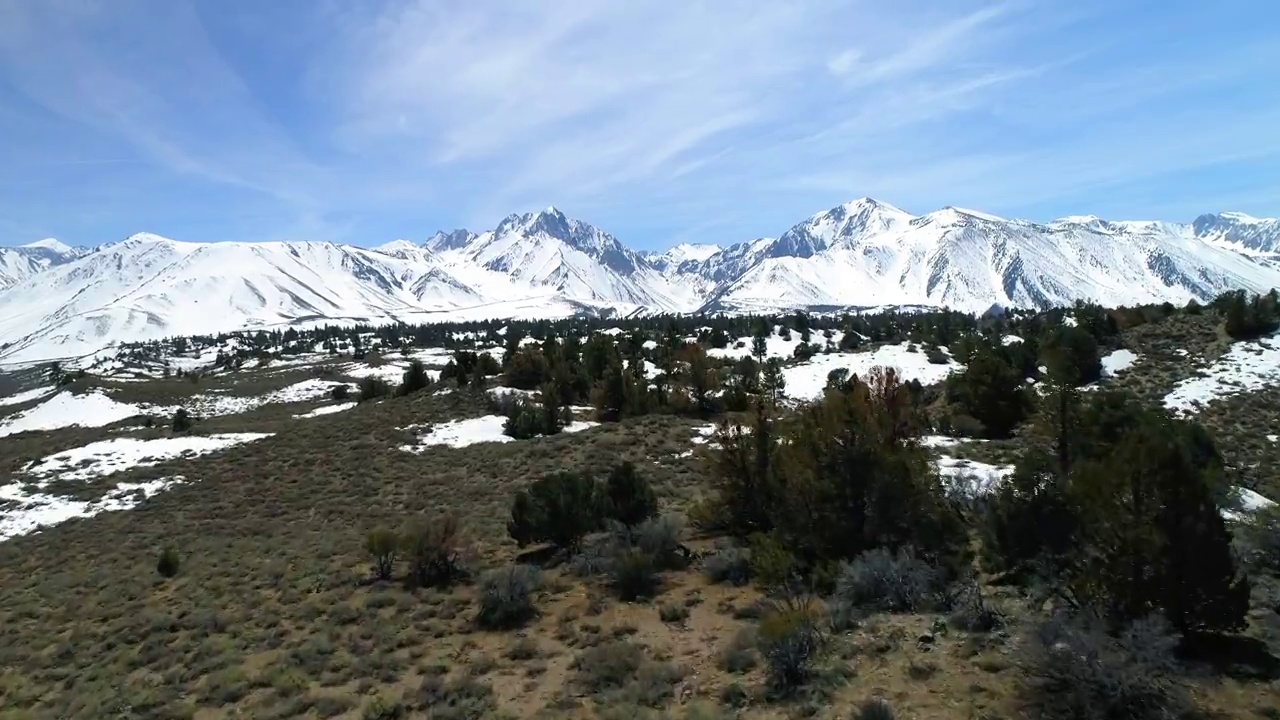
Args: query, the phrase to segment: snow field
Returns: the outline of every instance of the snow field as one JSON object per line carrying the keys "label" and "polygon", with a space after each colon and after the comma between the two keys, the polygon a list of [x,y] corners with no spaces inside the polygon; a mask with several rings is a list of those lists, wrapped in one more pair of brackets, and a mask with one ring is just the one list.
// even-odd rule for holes
{"label": "snow field", "polygon": [[9,506],[0,510],[0,541],[24,534],[77,517],[88,517],[103,512],[129,509],[182,480],[182,476],[139,483],[118,483],[99,500],[83,501],[47,493],[48,487],[56,481],[84,481],[108,476],[139,467],[148,467],[179,457],[197,457],[268,437],[269,433],[240,433],[205,436],[186,436],[145,440],[133,438],[114,438],[55,453],[25,466],[19,474],[21,480],[0,486],[0,501],[8,501]]}
{"label": "snow field", "polygon": [[[503,434],[503,428],[506,418],[498,415],[489,415],[476,418],[446,422],[433,427],[426,434],[420,435],[417,444],[400,446],[400,450],[413,453],[420,453],[433,446],[444,446],[460,448],[476,444],[490,442],[501,443],[514,442],[513,438]],[[565,427],[561,432],[572,433],[580,432],[600,424],[593,421],[575,421]]]}
{"label": "snow field", "polygon": [[1275,335],[1265,339],[1233,343],[1227,352],[1207,367],[1200,370],[1198,376],[1182,381],[1164,398],[1163,403],[1166,408],[1182,414],[1194,413],[1213,400],[1226,396],[1270,386],[1280,382],[1280,343]]}
{"label": "snow field", "polygon": [[876,366],[891,367],[898,371],[900,381],[907,382],[914,379],[925,385],[940,382],[952,373],[963,370],[963,366],[949,359],[946,364],[930,364],[923,349],[916,352],[908,352],[906,344],[879,346],[873,350],[849,353],[820,354],[801,364],[784,368],[785,390],[787,397],[799,400],[815,400],[821,397],[830,372],[842,368],[848,369],[853,374],[863,377]]}

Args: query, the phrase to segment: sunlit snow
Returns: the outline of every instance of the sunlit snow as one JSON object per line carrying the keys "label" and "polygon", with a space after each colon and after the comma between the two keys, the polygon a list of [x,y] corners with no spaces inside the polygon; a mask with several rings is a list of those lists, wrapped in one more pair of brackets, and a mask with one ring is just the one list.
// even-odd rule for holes
{"label": "sunlit snow", "polygon": [[78,517],[88,517],[104,512],[132,509],[146,499],[186,479],[180,476],[139,483],[120,483],[97,501],[83,501],[36,492],[27,493],[19,482],[0,487],[0,508],[4,508],[7,500],[13,505],[0,511],[0,541],[26,534]]}
{"label": "sunlit snow", "polygon": [[1136,361],[1138,357],[1137,354],[1127,349],[1118,349],[1100,358],[1103,377],[1113,377],[1118,373],[1131,367]]}
{"label": "sunlit snow", "polygon": [[306,413],[300,414],[293,416],[297,419],[313,418],[345,411],[355,407],[357,403],[353,402],[346,402],[330,405],[322,406]]}
{"label": "sunlit snow", "polygon": [[[494,442],[499,443],[514,442],[513,438],[502,433],[506,417],[498,415],[489,415],[476,418],[452,421],[433,426],[429,432],[419,436],[417,444],[399,446],[402,451],[419,453],[433,446],[444,446],[459,448],[481,443]],[[561,432],[571,433],[580,432],[600,424],[592,421],[575,421],[564,427]]]}
{"label": "sunlit snow", "polygon": [[28,464],[21,473],[47,482],[54,479],[67,480],[82,480],[109,475],[136,467],[152,466],[177,457],[197,457],[240,444],[270,437],[269,433],[234,433],[230,434],[178,436],[152,439],[116,438],[94,442],[84,446],[58,452]]}
{"label": "sunlit snow", "polygon": [[77,394],[64,391],[55,395],[41,404],[5,419],[0,425],[0,437],[26,431],[55,429],[74,426],[89,427],[101,427],[144,413],[140,406],[115,401],[99,391]]}
{"label": "sunlit snow", "polygon": [[1013,473],[1013,466],[999,466],[972,460],[943,456],[935,462],[941,479],[945,486],[958,490],[969,496],[980,496],[990,494]]}
{"label": "sunlit snow", "polygon": [[1180,382],[1163,400],[1165,407],[1183,413],[1193,413],[1209,402],[1219,398],[1272,385],[1280,382],[1280,349],[1274,336],[1266,339],[1234,343],[1228,351],[1209,366],[1198,371],[1198,376]]}
{"label": "sunlit snow", "polygon": [[872,368],[880,366],[895,368],[902,383],[917,379],[923,386],[940,382],[952,373],[960,370],[964,367],[949,358],[945,364],[934,364],[929,362],[924,351],[909,352],[906,345],[889,345],[863,352],[820,354],[801,364],[783,369],[786,397],[803,400],[813,400],[820,397],[827,383],[828,376],[832,371],[843,368],[848,369],[851,375],[865,376]]}
{"label": "sunlit snow", "polygon": [[4,406],[20,404],[41,398],[54,392],[57,389],[53,387],[43,387],[21,392],[10,396],[0,397],[0,406]]}

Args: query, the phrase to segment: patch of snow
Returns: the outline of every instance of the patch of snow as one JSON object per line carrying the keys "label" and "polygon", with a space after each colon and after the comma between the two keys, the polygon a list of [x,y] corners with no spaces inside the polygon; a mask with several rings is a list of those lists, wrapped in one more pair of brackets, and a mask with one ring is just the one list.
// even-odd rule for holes
{"label": "patch of snow", "polygon": [[1233,487],[1232,492],[1232,501],[1235,506],[1223,510],[1222,515],[1225,519],[1238,522],[1245,521],[1252,514],[1276,505],[1274,501],[1252,490],[1241,487]]}
{"label": "patch of snow", "polygon": [[901,382],[908,382],[914,379],[925,385],[940,382],[951,374],[962,370],[964,366],[950,359],[944,364],[929,363],[923,348],[916,352],[907,351],[907,344],[881,346],[871,351],[848,353],[834,353],[818,355],[801,364],[784,368],[785,392],[788,397],[803,400],[814,400],[822,396],[830,372],[842,368],[848,369],[851,375],[865,376],[873,368],[878,366],[891,367],[897,370]]}
{"label": "patch of snow", "polygon": [[323,406],[306,413],[294,415],[295,419],[313,418],[345,411],[355,407],[357,403],[353,402],[347,402]]}
{"label": "patch of snow", "polygon": [[86,427],[102,427],[144,413],[140,406],[115,401],[99,390],[78,395],[64,390],[39,405],[12,416],[0,423],[0,437],[31,430],[49,430],[75,426]]}
{"label": "patch of snow", "polygon": [[1193,413],[1209,402],[1219,398],[1280,383],[1280,348],[1275,343],[1276,336],[1267,339],[1234,343],[1227,352],[1209,366],[1200,370],[1199,376],[1182,381],[1162,400],[1166,408],[1185,414]]}
{"label": "patch of snow", "polygon": [[1102,377],[1113,377],[1120,372],[1129,369],[1136,361],[1138,357],[1137,354],[1127,349],[1120,349],[1112,352],[1101,358],[1102,372]]}
{"label": "patch of snow", "polygon": [[408,363],[400,362],[386,362],[376,367],[361,363],[351,363],[341,370],[342,374],[358,379],[371,378],[377,378],[393,384],[398,384],[403,380],[403,376],[408,367]]}
{"label": "patch of snow", "polygon": [[716,423],[711,423],[691,429],[695,435],[691,438],[691,442],[695,444],[706,444],[710,443],[712,438],[719,428]]}
{"label": "patch of snow", "polygon": [[496,398],[502,398],[510,396],[519,396],[527,398],[531,398],[539,391],[503,386],[497,386],[489,389],[488,391],[490,395]]}
{"label": "patch of snow", "polygon": [[1008,346],[1016,344],[1020,344],[1024,342],[1024,339],[1018,336],[1014,335],[1005,335],[1002,339],[1002,343],[1004,346]]}
{"label": "patch of snow", "polygon": [[989,495],[1013,473],[1015,467],[993,465],[976,461],[945,456],[938,459],[936,463],[940,478],[945,486],[971,497]]}
{"label": "patch of snow", "polygon": [[16,508],[0,511],[0,541],[27,534],[79,517],[90,517],[103,512],[126,510],[135,507],[143,501],[174,485],[185,482],[185,477],[178,476],[139,483],[121,483],[97,501],[82,501],[36,492],[27,492],[21,482],[0,486],[0,502],[11,501],[16,504]]}
{"label": "patch of snow", "polygon": [[203,436],[195,435],[151,439],[117,438],[94,442],[81,447],[59,452],[28,464],[21,470],[24,475],[45,479],[41,486],[54,479],[65,480],[82,480],[109,475],[138,467],[149,467],[177,457],[197,457],[236,445],[271,437],[270,433],[236,433]]}
{"label": "patch of snow", "polygon": [[[513,442],[513,438],[502,433],[506,418],[498,415],[489,415],[476,418],[452,421],[433,426],[429,432],[420,436],[417,445],[402,445],[399,449],[407,452],[420,453],[430,447],[442,445],[455,448],[461,448],[476,444],[490,442],[502,443]],[[561,430],[566,433],[575,433],[600,425],[592,421],[574,421]]]}
{"label": "patch of snow", "polygon": [[32,401],[46,396],[56,391],[56,387],[45,387],[26,391],[5,397],[0,397],[0,406],[4,406],[20,404]]}

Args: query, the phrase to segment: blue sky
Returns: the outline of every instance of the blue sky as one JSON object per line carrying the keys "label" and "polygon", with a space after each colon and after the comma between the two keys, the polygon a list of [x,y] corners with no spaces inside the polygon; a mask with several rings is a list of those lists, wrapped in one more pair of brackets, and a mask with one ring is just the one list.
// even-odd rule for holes
{"label": "blue sky", "polygon": [[1188,220],[1205,211],[1238,210],[1266,217],[1280,214],[1280,3],[1189,0],[836,1],[608,0],[0,0],[0,244],[19,244],[47,236],[89,246],[145,230],[184,240],[327,240],[369,245],[397,238],[423,239],[439,228],[491,228],[503,215],[553,204],[641,249],[691,241],[727,243],[780,232],[815,212],[866,195],[920,214],[949,204],[1039,220],[1088,212],[1110,218]]}

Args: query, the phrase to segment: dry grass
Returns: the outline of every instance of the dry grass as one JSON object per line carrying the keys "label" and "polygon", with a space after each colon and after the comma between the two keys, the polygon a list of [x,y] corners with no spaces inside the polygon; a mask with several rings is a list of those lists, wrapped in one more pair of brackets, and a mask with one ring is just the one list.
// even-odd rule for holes
{"label": "dry grass", "polygon": [[[539,616],[519,631],[489,632],[477,629],[474,585],[412,591],[399,582],[373,583],[364,535],[375,526],[397,527],[425,513],[457,512],[465,521],[470,566],[479,570],[510,562],[520,553],[504,530],[514,489],[552,469],[604,471],[623,459],[635,461],[652,478],[665,510],[685,511],[706,488],[697,457],[682,457],[697,421],[655,415],[556,437],[411,454],[395,449],[411,438],[400,427],[485,414],[484,399],[456,393],[391,399],[316,418],[293,418],[319,402],[261,407],[249,413],[199,422],[193,432],[273,432],[273,437],[219,454],[112,476],[109,484],[180,473],[189,480],[133,510],[77,520],[0,544],[0,719],[113,717],[219,718],[368,717],[444,718],[682,717],[697,704],[750,718],[847,717],[868,698],[885,698],[901,718],[1015,718],[1011,699],[1020,674],[1008,650],[1036,615],[1011,591],[992,589],[1012,612],[1009,628],[991,636],[939,630],[940,615],[881,616],[831,639],[818,688],[785,701],[770,698],[750,647],[758,590],[707,583],[699,566],[664,574],[660,595],[647,603],[618,602],[599,579],[582,580],[550,567],[535,600]],[[228,384],[245,395],[266,392],[311,376],[307,368],[272,373],[270,368],[231,379],[120,384],[121,400],[161,402]],[[118,427],[23,434],[0,441],[0,482],[27,460],[111,436]],[[1196,696],[1206,707],[1232,717],[1265,709],[1260,687],[1225,679],[1197,687]],[[1257,427],[1269,418],[1259,403],[1222,410],[1222,422],[1240,422],[1238,452],[1262,453]],[[972,443],[960,452],[990,462],[1010,462],[1017,443]],[[182,570],[170,581],[156,574],[156,554],[167,545],[179,549]],[[1138,367],[1129,382],[1158,386],[1176,371]],[[135,437],[163,436],[168,429],[128,430]],[[76,491],[91,496],[104,490],[101,482]]]}

